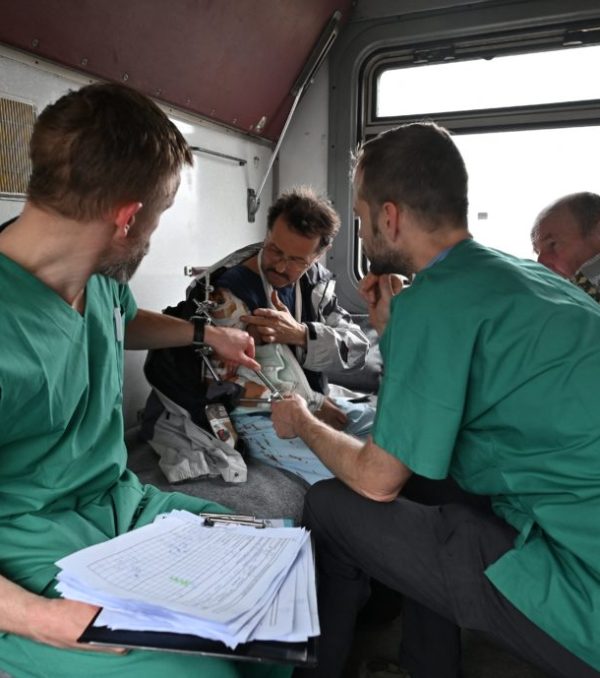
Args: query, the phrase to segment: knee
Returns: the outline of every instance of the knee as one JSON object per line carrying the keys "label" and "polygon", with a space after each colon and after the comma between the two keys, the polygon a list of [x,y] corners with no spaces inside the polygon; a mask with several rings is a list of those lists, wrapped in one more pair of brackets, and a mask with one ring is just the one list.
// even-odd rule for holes
{"label": "knee", "polygon": [[349,491],[338,479],[331,479],[318,482],[310,488],[305,497],[302,525],[314,532],[319,532],[329,521],[334,519],[336,508],[343,504],[343,495]]}

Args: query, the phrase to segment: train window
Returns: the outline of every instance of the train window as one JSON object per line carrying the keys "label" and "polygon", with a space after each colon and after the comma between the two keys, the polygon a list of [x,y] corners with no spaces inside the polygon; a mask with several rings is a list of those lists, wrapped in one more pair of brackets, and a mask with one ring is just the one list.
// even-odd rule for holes
{"label": "train window", "polygon": [[[529,236],[535,216],[551,201],[568,193],[586,190],[600,193],[596,167],[600,146],[600,85],[588,76],[600,68],[600,46],[595,44],[572,47],[563,38],[563,44],[536,51],[530,46],[518,53],[513,41],[508,54],[488,47],[479,54],[461,54],[456,46],[381,52],[373,57],[363,70],[361,108],[358,137],[365,140],[390,127],[417,120],[434,120],[451,131],[467,165],[470,179],[470,230],[481,243],[524,257],[533,257]],[[365,272],[365,263],[357,242],[355,265],[359,276]]]}
{"label": "train window", "polygon": [[385,67],[377,76],[375,96],[376,117],[432,114],[446,111],[475,110],[556,103],[581,100],[600,99],[600,83],[588,75],[600,69],[600,46],[592,46],[584,49],[573,49],[501,56],[497,58],[455,61],[405,68]]}
{"label": "train window", "polygon": [[600,126],[588,126],[459,135],[455,136],[455,140],[465,160],[469,174],[469,228],[474,237],[483,244],[526,258],[535,258],[530,241],[530,231],[536,217],[543,208],[557,198],[567,194],[584,190],[600,193],[600,185],[597,174],[597,155],[600,150]]}

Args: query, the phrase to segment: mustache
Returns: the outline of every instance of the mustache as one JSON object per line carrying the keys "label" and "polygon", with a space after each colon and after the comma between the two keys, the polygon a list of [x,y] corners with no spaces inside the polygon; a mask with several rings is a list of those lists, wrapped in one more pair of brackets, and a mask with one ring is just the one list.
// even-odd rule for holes
{"label": "mustache", "polygon": [[268,274],[271,273],[275,274],[278,278],[284,279],[289,282],[290,280],[289,276],[288,275],[284,273],[280,273],[273,268],[266,268],[265,270],[264,268],[264,273]]}

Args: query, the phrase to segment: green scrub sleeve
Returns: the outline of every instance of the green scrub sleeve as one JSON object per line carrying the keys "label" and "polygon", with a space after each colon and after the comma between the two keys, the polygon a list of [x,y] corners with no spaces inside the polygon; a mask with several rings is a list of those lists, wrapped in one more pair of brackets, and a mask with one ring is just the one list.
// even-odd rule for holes
{"label": "green scrub sleeve", "polygon": [[[389,453],[398,458],[415,473],[434,479],[441,479],[447,477],[461,423],[469,376],[473,340],[461,331],[460,324],[445,316],[441,309],[430,309],[415,305],[412,294],[408,290],[394,299],[389,322],[380,342],[384,365],[384,375],[378,398],[377,412],[372,434],[374,442]],[[412,327],[410,332],[402,331],[406,323]]]}

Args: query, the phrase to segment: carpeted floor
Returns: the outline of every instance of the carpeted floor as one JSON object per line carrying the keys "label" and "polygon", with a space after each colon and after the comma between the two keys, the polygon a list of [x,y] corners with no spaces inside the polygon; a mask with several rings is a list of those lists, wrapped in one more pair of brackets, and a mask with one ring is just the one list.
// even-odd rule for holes
{"label": "carpeted floor", "polygon": [[158,457],[148,443],[142,442],[137,438],[137,429],[130,429],[124,437],[128,448],[128,465],[138,476],[142,482],[154,485],[165,491],[177,491],[218,502],[238,513],[249,514],[266,518],[290,518],[298,523],[301,517],[305,494],[308,487],[307,483],[293,474],[273,468],[253,459],[247,459],[248,473],[247,482],[238,484],[228,483],[219,478],[205,478],[181,483],[175,485],[169,484],[158,465]]}
{"label": "carpeted floor", "polygon": [[[359,623],[352,652],[343,678],[399,678],[398,673],[382,671],[370,674],[364,668],[365,663],[370,660],[380,659],[392,661],[396,660],[402,631],[400,616],[393,620],[379,625],[372,620],[364,620]],[[547,678],[546,674],[495,646],[482,636],[471,632],[463,632],[463,678]]]}

